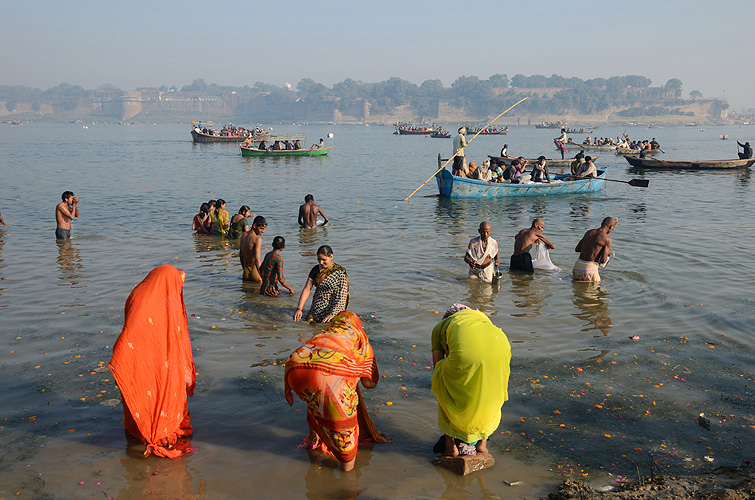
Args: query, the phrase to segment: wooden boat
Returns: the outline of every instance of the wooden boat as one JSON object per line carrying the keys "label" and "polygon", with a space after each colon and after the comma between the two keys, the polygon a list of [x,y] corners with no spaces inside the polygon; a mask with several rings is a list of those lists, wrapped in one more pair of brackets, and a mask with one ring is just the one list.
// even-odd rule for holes
{"label": "wooden boat", "polygon": [[475,129],[467,126],[467,136],[482,135],[507,135],[508,131],[508,127],[500,128],[491,128]]}
{"label": "wooden boat", "polygon": [[[598,178],[593,178],[574,180],[562,180],[566,177],[562,175],[550,175],[557,182],[523,184],[495,183],[474,179],[455,176],[444,167],[436,175],[439,193],[441,197],[454,198],[490,198],[528,196],[536,196],[589,193],[600,190],[605,185],[606,169],[598,169]],[[438,166],[441,167],[443,159],[438,155]]]}
{"label": "wooden boat", "polygon": [[[550,167],[564,167],[568,168],[574,160],[574,158],[568,158],[564,159],[546,159],[546,164]],[[499,165],[503,165],[505,160],[510,165],[510,161],[516,159],[516,157],[507,156],[507,157],[496,156],[492,155],[488,155],[492,163]],[[525,161],[527,161],[532,165],[537,162],[537,159],[525,158]],[[595,156],[591,158],[594,162],[600,156]]]}
{"label": "wooden boat", "polygon": [[451,136],[450,132],[449,132],[445,130],[437,130],[430,135],[430,137],[435,138],[450,138]]}
{"label": "wooden boat", "polygon": [[588,128],[582,128],[578,129],[566,129],[566,133],[569,134],[588,134],[592,133],[592,129]]}
{"label": "wooden boat", "polygon": [[544,122],[537,124],[534,126],[538,129],[558,129],[565,128],[569,125],[565,122]]}
{"label": "wooden boat", "polygon": [[567,148],[569,146],[576,148],[584,149],[586,151],[598,151],[615,152],[618,146],[612,145],[606,145],[584,144],[574,144],[567,144]]}
{"label": "wooden boat", "polygon": [[[642,150],[638,149],[625,148],[617,147],[616,150],[616,155],[623,156],[639,156]],[[660,147],[646,152],[647,155],[649,153],[654,154],[661,153]]]}
{"label": "wooden boat", "polygon": [[242,156],[247,157],[257,157],[266,156],[270,157],[291,156],[323,156],[328,154],[332,148],[332,145],[324,148],[310,149],[286,150],[272,150],[270,146],[266,150],[261,150],[257,148],[241,145],[240,147]]}
{"label": "wooden boat", "polygon": [[[249,135],[217,135],[204,133],[202,130],[207,126],[213,126],[212,122],[191,121],[191,134],[194,143],[237,143],[245,141]],[[258,128],[252,131],[253,132],[252,136],[254,141],[269,140],[270,135]]]}
{"label": "wooden boat", "polygon": [[729,169],[748,168],[755,164],[755,158],[749,159],[709,160],[673,161],[660,160],[652,157],[641,158],[632,156],[627,156],[623,157],[634,167],[649,169],[667,169],[696,170],[709,169],[714,170]]}
{"label": "wooden boat", "polygon": [[433,134],[436,130],[432,127],[417,127],[410,125],[396,125],[396,129],[394,134],[405,135],[428,135]]}

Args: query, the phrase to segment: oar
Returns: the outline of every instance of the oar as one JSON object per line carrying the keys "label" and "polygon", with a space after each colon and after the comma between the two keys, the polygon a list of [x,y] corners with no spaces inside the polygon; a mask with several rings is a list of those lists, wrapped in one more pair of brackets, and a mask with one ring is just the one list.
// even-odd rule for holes
{"label": "oar", "polygon": [[[404,201],[408,201],[418,190],[432,180],[435,176],[439,172],[449,164],[458,154],[458,152],[453,155],[429,178],[411,193]],[[499,118],[522,102],[528,99],[528,97],[525,97],[501,113],[488,123],[484,128],[479,130],[467,143],[468,146],[480,133],[483,130],[489,126]]]}
{"label": "oar", "polygon": [[617,182],[629,184],[630,186],[637,187],[648,187],[649,183],[649,180],[645,179],[633,179],[629,181],[616,180],[612,179],[604,179],[602,180],[613,182]]}

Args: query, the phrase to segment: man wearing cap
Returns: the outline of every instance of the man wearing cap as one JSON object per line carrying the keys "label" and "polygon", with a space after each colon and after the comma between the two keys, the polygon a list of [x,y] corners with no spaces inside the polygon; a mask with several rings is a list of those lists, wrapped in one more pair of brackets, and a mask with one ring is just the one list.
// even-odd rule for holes
{"label": "man wearing cap", "polygon": [[461,126],[458,130],[458,135],[454,138],[453,145],[454,162],[452,169],[452,174],[457,176],[466,177],[466,170],[464,148],[468,144],[465,138],[465,127]]}

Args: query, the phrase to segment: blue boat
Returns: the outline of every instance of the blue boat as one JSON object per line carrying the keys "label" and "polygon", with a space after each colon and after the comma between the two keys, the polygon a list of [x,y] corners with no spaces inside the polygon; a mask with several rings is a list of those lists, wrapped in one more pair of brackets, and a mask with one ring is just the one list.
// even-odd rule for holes
{"label": "blue boat", "polygon": [[593,192],[600,190],[605,185],[606,169],[598,169],[598,177],[575,180],[563,180],[565,175],[551,175],[552,183],[527,183],[523,184],[495,183],[452,175],[447,169],[443,168],[436,176],[440,196],[451,198],[489,198],[523,196],[546,196],[568,194],[577,194]]}

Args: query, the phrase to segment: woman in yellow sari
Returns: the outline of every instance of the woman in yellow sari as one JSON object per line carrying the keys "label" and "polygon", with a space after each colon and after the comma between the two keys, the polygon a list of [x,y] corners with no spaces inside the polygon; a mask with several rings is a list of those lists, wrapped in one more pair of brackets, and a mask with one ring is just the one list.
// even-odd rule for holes
{"label": "woman in yellow sari", "polygon": [[434,366],[432,378],[432,390],[438,402],[438,421],[440,429],[445,435],[444,455],[454,456],[487,453],[487,439],[497,428],[500,423],[502,405],[508,398],[508,382],[510,371],[511,348],[508,339],[502,330],[494,325],[484,313],[469,308],[461,304],[454,304],[434,328],[432,334],[432,354]]}
{"label": "woman in yellow sari", "polygon": [[293,406],[293,390],[307,405],[307,419],[310,431],[305,443],[306,448],[327,450],[340,462],[342,471],[353,470],[359,441],[384,442],[388,439],[376,430],[362,400],[358,386],[360,379],[364,388],[375,388],[379,379],[379,374],[371,345],[357,315],[350,311],[343,311],[334,317],[328,329],[317,334],[290,355],[285,367],[285,396],[288,403]]}

